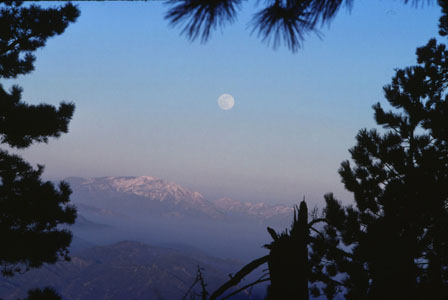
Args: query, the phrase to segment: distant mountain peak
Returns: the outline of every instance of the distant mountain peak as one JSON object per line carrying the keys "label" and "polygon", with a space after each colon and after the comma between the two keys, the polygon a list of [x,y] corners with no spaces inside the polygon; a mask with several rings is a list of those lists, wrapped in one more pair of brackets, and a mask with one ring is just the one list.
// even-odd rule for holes
{"label": "distant mountain peak", "polygon": [[[198,215],[206,215],[213,218],[223,219],[223,214],[217,210],[212,202],[206,200],[201,193],[191,191],[175,183],[169,182],[159,178],[150,176],[126,176],[121,177],[101,177],[86,179],[80,182],[79,180],[74,188],[75,194],[78,189],[90,193],[89,200],[102,198],[103,204],[107,207],[113,205],[117,208],[123,207],[124,208],[137,205],[141,211],[149,211],[161,213],[167,216]],[[103,196],[99,197],[101,193]],[[115,201],[114,204],[110,202]]]}
{"label": "distant mountain peak", "polygon": [[66,180],[74,184],[74,196],[79,199],[80,203],[101,208],[116,210],[122,212],[126,210],[146,214],[155,214],[167,217],[179,217],[192,216],[196,217],[205,216],[215,219],[225,219],[229,217],[248,217],[258,220],[271,222],[272,218],[283,219],[288,219],[292,216],[293,208],[288,206],[267,204],[262,202],[244,202],[226,197],[213,201],[208,200],[198,192],[192,191],[177,184],[152,176],[120,176],[118,177],[101,177],[86,179]]}
{"label": "distant mountain peak", "polygon": [[165,201],[173,201],[177,203],[183,200],[198,202],[204,201],[204,197],[200,193],[191,191],[177,184],[169,182],[159,178],[150,176],[145,176],[133,177],[127,176],[129,177],[109,177],[91,178],[82,183],[84,186],[88,186],[95,189],[106,190],[112,190],[118,192],[133,194],[154,200]]}
{"label": "distant mountain peak", "polygon": [[277,215],[283,215],[287,216],[293,213],[293,208],[288,206],[280,205],[271,205],[261,202],[255,203],[247,202],[243,202],[229,198],[221,198],[214,201],[215,206],[220,210],[225,213],[230,214],[236,214],[247,215],[255,217],[264,219],[268,219]]}

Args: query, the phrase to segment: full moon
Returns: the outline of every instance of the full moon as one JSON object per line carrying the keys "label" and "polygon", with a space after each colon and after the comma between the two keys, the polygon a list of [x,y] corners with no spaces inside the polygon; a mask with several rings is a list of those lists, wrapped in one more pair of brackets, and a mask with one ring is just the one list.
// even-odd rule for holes
{"label": "full moon", "polygon": [[235,101],[232,95],[226,94],[222,94],[218,99],[218,104],[221,109],[225,110],[229,110],[234,106],[235,102]]}

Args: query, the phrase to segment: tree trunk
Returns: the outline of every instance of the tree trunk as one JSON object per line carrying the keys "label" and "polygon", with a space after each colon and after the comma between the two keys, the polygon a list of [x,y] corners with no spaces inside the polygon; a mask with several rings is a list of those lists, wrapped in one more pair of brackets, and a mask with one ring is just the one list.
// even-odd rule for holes
{"label": "tree trunk", "polygon": [[309,234],[307,216],[308,215],[306,203],[303,200],[298,211],[298,218],[294,217],[294,221],[289,235],[287,234],[281,235],[279,239],[273,243],[268,260],[268,264],[271,282],[268,292],[267,299],[272,300],[282,299],[283,300],[309,300],[308,282],[309,278],[308,253],[308,236]]}

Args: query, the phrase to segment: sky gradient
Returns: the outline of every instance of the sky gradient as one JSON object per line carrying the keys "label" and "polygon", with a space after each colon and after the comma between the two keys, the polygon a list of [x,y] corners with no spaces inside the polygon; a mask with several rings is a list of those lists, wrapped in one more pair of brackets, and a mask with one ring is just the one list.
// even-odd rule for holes
{"label": "sky gradient", "polygon": [[[330,27],[321,28],[322,38],[313,35],[307,36],[303,49],[294,54],[282,47],[276,51],[262,43],[247,27],[254,10],[254,1],[246,2],[235,24],[213,34],[209,43],[190,42],[162,18],[167,8],[162,2],[92,2],[78,3],[82,15],[64,34],[50,40],[47,46],[37,52],[36,70],[31,74],[8,81],[6,85],[19,84],[24,88],[24,100],[30,103],[73,101],[77,106],[68,134],[19,152],[34,164],[45,164],[47,178],[150,175],[175,182],[202,193],[211,199],[226,196],[240,200],[294,203],[304,195],[313,203],[321,203],[325,192],[334,192],[343,202],[349,202],[352,196],[345,192],[337,171],[341,162],[349,157],[348,149],[355,144],[354,138],[359,129],[374,127],[372,105],[379,101],[384,104],[382,87],[389,83],[395,69],[415,64],[415,49],[437,35],[437,25],[440,12],[437,6],[417,8],[394,1],[356,0],[351,13],[342,9]],[[224,92],[235,97],[235,106],[226,112],[218,108],[217,99]]]}

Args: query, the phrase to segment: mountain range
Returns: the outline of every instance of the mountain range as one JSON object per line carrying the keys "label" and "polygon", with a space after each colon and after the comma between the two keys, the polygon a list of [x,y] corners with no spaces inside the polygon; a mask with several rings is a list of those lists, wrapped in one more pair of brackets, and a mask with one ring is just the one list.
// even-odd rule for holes
{"label": "mountain range", "polygon": [[[62,294],[65,300],[116,299],[182,299],[195,279],[198,265],[203,268],[209,292],[224,282],[244,264],[268,253],[261,245],[271,242],[265,226],[276,227],[282,231],[292,220],[293,208],[283,205],[244,202],[230,198],[208,199],[200,193],[156,177],[143,176],[138,177],[109,177],[87,178],[72,177],[66,179],[73,191],[71,198],[78,211],[78,217],[74,226],[69,227],[75,235],[71,246],[72,261],[44,267],[13,278],[0,280],[0,298],[13,299],[24,296],[25,291],[30,288],[53,286]],[[250,299],[242,293],[237,299]],[[260,294],[264,294],[265,287],[261,287]]]}
{"label": "mountain range", "polygon": [[263,223],[287,221],[284,225],[289,224],[294,208],[283,205],[273,205],[262,203],[243,202],[238,200],[227,198],[212,200],[206,199],[201,193],[190,190],[175,183],[169,182],[159,178],[148,176],[139,177],[101,177],[88,179],[76,177],[67,178],[65,181],[69,182],[74,192],[73,199],[81,211],[88,210],[92,213],[95,209],[98,214],[119,215],[130,213],[136,213],[169,217],[182,218],[194,217],[220,220],[242,218],[257,220]]}

